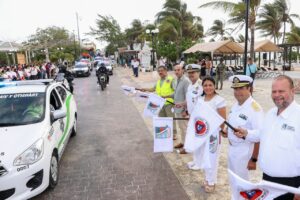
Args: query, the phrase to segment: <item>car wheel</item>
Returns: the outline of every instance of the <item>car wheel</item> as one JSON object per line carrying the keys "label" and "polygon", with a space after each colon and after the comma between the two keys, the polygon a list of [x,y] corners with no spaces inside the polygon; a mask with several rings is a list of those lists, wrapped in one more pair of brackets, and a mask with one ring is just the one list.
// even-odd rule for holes
{"label": "car wheel", "polygon": [[71,136],[72,137],[76,136],[77,132],[77,117],[75,116],[74,124],[72,129]]}
{"label": "car wheel", "polygon": [[49,180],[49,187],[50,189],[54,189],[58,182],[59,176],[58,158],[57,154],[54,152],[53,151],[50,163],[50,167]]}

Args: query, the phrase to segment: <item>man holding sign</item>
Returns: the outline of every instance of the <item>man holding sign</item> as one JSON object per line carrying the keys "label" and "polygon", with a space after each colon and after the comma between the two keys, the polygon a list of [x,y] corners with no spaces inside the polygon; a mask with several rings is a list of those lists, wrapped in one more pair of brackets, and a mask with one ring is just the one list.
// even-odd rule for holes
{"label": "man holding sign", "polygon": [[[165,66],[161,66],[159,67],[158,68],[158,73],[160,77],[160,78],[157,82],[153,88],[145,88],[139,89],[143,92],[154,92],[159,96],[166,99],[166,101],[159,113],[159,117],[169,117],[174,118],[174,114],[172,111],[173,106],[174,102],[173,96],[174,94],[174,79],[173,77],[168,75],[167,69]],[[177,132],[175,122],[174,120],[173,125],[173,139],[176,140],[177,136]]]}
{"label": "man holding sign", "polygon": [[[252,130],[256,130],[260,129],[262,125],[263,115],[263,111],[260,105],[252,98],[250,90],[250,85],[252,81],[251,77],[243,75],[235,75],[229,78],[232,83],[232,87],[234,90],[234,96],[237,101],[232,107],[229,113],[228,122],[235,128],[241,127],[245,129]],[[256,163],[258,155],[259,148],[259,144],[255,144],[252,142],[246,141],[242,138],[237,137],[232,129],[228,129],[228,139],[230,144],[228,154],[228,165],[229,169],[242,178],[249,181],[249,170],[256,170]]]}
{"label": "man holding sign", "polygon": [[[258,131],[253,131],[243,128],[238,128],[234,134],[240,138],[244,137],[246,141],[260,142],[259,164],[263,172],[263,178],[264,180],[297,188],[300,187],[300,105],[295,102],[294,97],[295,91],[293,81],[290,77],[284,75],[280,75],[272,82],[272,91],[271,96],[276,107],[272,108],[267,114],[264,120],[264,126]],[[291,192],[275,198],[277,200],[300,200],[300,195],[293,195]]]}

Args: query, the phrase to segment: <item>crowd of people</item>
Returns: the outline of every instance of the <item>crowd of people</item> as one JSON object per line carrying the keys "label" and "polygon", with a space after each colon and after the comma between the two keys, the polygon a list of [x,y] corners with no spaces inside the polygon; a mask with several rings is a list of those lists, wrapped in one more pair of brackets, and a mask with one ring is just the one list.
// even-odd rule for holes
{"label": "crowd of people", "polygon": [[36,63],[32,64],[26,65],[28,64],[24,64],[5,66],[0,66],[0,78],[2,81],[5,80],[17,81],[20,80],[28,80],[45,79],[53,77],[57,70],[57,67],[53,64],[49,62],[41,64]]}
{"label": "crowd of people", "polygon": [[[236,101],[227,114],[226,105],[226,99],[221,96],[217,91],[218,86],[217,82],[221,80],[221,90],[223,85],[221,76],[225,67],[223,65],[223,59],[221,59],[216,70],[216,80],[212,76],[209,61],[208,59],[198,64],[188,64],[185,68],[179,64],[174,67],[176,78],[169,75],[166,66],[159,66],[157,70],[160,78],[152,88],[143,88],[142,91],[147,92],[155,92],[160,96],[167,99],[159,114],[159,117],[188,118],[193,113],[198,101],[205,102],[229,123],[233,127],[228,127],[223,123],[216,132],[211,134],[204,145],[192,152],[193,156],[193,160],[187,163],[187,167],[191,170],[198,170],[203,169],[205,173],[202,185],[205,191],[208,193],[214,192],[216,188],[221,139],[221,135],[229,141],[228,159],[228,168],[237,175],[245,180],[249,180],[249,170],[256,170],[258,162],[263,172],[263,180],[265,180],[293,187],[300,187],[300,159],[295,159],[300,156],[299,140],[300,136],[299,120],[300,106],[295,102],[294,97],[295,92],[294,88],[293,81],[290,77],[284,75],[280,75],[273,80],[271,97],[275,105],[266,115],[260,105],[252,96],[252,91],[254,78],[253,74],[256,69],[251,59],[248,59],[247,71],[247,75],[232,75],[228,81],[232,82],[233,95]],[[188,120],[174,120],[173,139],[177,141],[174,147],[179,154],[187,154],[186,137],[188,124]],[[276,200],[299,200],[300,196],[287,193],[276,198]],[[186,70],[187,76],[183,75]]]}

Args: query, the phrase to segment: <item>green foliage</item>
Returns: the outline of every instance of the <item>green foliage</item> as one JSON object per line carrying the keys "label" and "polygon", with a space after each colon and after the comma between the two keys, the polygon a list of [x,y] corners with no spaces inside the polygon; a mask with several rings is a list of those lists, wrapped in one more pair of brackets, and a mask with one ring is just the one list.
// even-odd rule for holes
{"label": "green foliage", "polygon": [[164,41],[160,41],[158,45],[157,46],[157,52],[159,56],[161,56],[165,57],[169,60],[173,61],[177,61],[176,60],[178,56],[177,52],[177,47],[175,43],[171,42]]}
{"label": "green foliage", "polygon": [[4,52],[0,52],[0,65],[4,65],[9,64],[7,62],[7,58]]}
{"label": "green foliage", "polygon": [[89,34],[97,37],[95,38],[101,41],[106,41],[108,44],[107,48],[106,46],[106,51],[110,53],[110,54],[117,50],[118,47],[122,47],[126,45],[125,40],[124,42],[125,37],[121,30],[120,26],[116,20],[111,16],[106,16],[98,14],[98,19],[96,19],[96,28],[94,28],[90,27],[91,31]]}

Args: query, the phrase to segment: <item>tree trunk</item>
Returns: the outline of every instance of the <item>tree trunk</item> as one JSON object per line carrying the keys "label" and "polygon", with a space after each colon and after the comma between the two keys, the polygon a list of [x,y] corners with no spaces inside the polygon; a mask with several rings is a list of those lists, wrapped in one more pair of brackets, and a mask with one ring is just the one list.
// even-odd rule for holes
{"label": "tree trunk", "polygon": [[255,35],[255,27],[253,24],[250,28],[251,34],[250,49],[250,56],[253,60],[254,58],[254,49]]}
{"label": "tree trunk", "polygon": [[286,22],[284,20],[284,28],[283,35],[282,44],[284,44],[285,40],[286,26]]}

